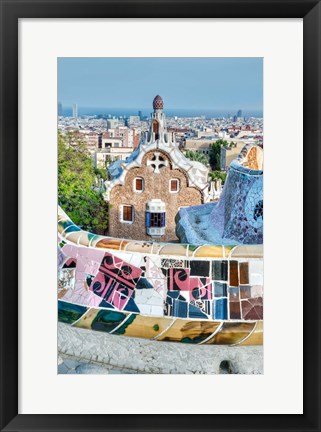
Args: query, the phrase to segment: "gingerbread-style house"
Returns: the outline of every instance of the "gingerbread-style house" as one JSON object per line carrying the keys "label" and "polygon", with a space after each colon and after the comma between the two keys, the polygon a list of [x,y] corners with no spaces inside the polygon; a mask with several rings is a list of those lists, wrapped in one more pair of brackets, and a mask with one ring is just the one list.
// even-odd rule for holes
{"label": "gingerbread-style house", "polygon": [[108,167],[111,179],[105,183],[106,189],[105,199],[110,203],[109,226],[109,236],[142,240],[165,241],[177,241],[175,230],[176,226],[175,217],[181,208],[189,206],[196,206],[208,202],[208,169],[202,163],[188,160],[179,149],[176,143],[174,134],[167,131],[165,115],[163,111],[163,99],[157,95],[153,101],[153,112],[151,116],[150,128],[137,148],[126,161],[116,161]]}

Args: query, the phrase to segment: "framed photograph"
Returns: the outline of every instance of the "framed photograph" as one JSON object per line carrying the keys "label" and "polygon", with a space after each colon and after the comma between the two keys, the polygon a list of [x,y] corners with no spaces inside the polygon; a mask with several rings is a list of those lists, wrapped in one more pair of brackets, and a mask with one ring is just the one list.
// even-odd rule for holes
{"label": "framed photograph", "polygon": [[2,180],[1,209],[1,431],[71,430],[257,430],[320,431],[320,379],[319,207],[320,183],[320,2],[205,2],[65,1],[17,2],[1,1],[1,175]]}

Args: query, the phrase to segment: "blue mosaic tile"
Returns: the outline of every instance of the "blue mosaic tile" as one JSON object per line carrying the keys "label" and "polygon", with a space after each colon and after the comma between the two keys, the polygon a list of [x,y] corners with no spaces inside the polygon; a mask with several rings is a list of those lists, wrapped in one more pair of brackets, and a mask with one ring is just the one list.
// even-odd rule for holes
{"label": "blue mosaic tile", "polygon": [[123,310],[127,312],[141,313],[135,302],[131,297]]}
{"label": "blue mosaic tile", "polygon": [[214,296],[217,297],[226,297],[227,295],[227,285],[226,283],[218,282],[214,282]]}
{"label": "blue mosaic tile", "polygon": [[227,319],[227,298],[222,298],[220,299],[215,299],[214,302],[214,319],[224,320]]}
{"label": "blue mosaic tile", "polygon": [[178,300],[173,300],[172,312],[172,316],[183,318],[187,318],[188,304],[189,303]]}
{"label": "blue mosaic tile", "polygon": [[136,289],[152,289],[153,287],[151,283],[145,278],[144,277],[140,277],[138,281],[136,283]]}
{"label": "blue mosaic tile", "polygon": [[191,318],[197,318],[208,319],[208,316],[204,313],[203,313],[201,309],[193,305],[189,304],[188,309],[188,317]]}

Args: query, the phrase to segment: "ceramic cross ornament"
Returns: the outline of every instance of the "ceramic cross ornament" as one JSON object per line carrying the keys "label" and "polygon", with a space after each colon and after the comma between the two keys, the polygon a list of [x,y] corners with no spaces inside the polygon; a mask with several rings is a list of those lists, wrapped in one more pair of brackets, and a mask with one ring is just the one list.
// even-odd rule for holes
{"label": "ceramic cross ornament", "polygon": [[153,157],[152,160],[148,160],[147,163],[147,165],[152,167],[154,169],[154,173],[156,174],[160,173],[160,168],[165,167],[168,165],[168,161],[163,159],[161,156],[162,155],[158,152],[155,152]]}

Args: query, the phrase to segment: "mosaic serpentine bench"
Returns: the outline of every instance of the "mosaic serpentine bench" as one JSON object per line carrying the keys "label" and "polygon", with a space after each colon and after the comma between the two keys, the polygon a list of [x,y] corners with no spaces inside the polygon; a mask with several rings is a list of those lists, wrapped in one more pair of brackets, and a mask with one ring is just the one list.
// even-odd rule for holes
{"label": "mosaic serpentine bench", "polygon": [[113,334],[153,339],[159,341],[169,341],[202,344],[261,345],[263,340],[263,245],[226,245],[222,246],[210,245],[195,246],[190,244],[145,242],[100,236],[82,230],[72,222],[60,207],[58,213],[58,319],[73,326],[106,332]]}

